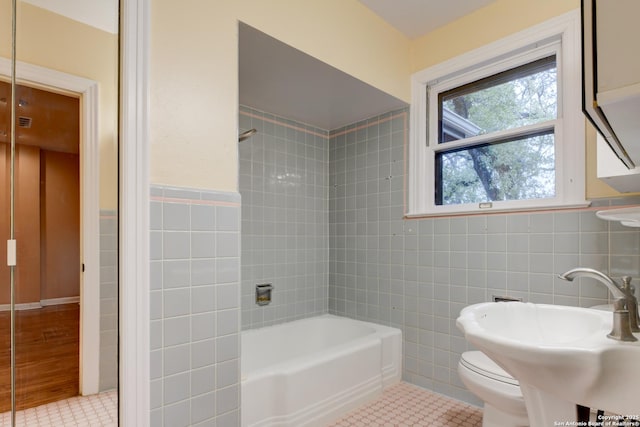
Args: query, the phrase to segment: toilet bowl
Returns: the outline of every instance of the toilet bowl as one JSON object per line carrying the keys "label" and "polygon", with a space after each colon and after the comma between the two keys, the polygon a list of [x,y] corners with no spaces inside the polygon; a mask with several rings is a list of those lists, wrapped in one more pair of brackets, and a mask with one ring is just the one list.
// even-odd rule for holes
{"label": "toilet bowl", "polygon": [[483,427],[525,427],[529,426],[525,403],[518,382],[481,351],[470,351],[462,354],[458,367],[458,372],[462,381],[471,392],[484,401],[483,420]]}

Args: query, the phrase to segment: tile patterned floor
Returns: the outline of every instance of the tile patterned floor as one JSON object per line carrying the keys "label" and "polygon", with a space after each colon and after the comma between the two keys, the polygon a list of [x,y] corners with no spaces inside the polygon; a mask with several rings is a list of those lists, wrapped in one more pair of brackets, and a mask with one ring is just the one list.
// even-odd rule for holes
{"label": "tile patterned floor", "polygon": [[[55,402],[21,411],[16,414],[16,426],[23,427],[116,427],[118,423],[118,415],[117,394],[116,390],[89,396],[76,397]],[[0,414],[0,427],[11,427],[11,417],[9,412]]]}
{"label": "tile patterned floor", "polygon": [[[482,409],[445,397],[407,383],[403,382],[386,390],[380,398],[355,410],[329,426],[336,427],[482,427]],[[67,399],[18,412],[16,419],[17,427],[117,427],[117,393],[113,391],[90,396]],[[0,427],[9,427],[11,423],[10,413],[2,413],[0,417]]]}
{"label": "tile patterned floor", "polygon": [[482,409],[457,401],[404,382],[403,382],[386,390],[380,398],[355,410],[328,427],[461,427],[482,427]]}

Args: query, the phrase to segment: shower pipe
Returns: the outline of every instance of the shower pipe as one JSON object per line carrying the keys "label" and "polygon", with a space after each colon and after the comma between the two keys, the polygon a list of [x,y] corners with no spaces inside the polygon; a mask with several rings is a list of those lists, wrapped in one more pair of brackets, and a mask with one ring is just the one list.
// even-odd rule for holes
{"label": "shower pipe", "polygon": [[249,138],[254,135],[258,131],[254,128],[249,130],[248,130],[239,134],[238,141],[239,142],[241,142]]}

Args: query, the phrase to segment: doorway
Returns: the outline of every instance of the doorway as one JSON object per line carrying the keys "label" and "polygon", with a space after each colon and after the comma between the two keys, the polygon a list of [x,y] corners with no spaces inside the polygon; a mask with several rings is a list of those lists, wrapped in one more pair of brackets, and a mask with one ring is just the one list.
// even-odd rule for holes
{"label": "doorway", "polygon": [[[80,339],[79,394],[85,396],[116,389],[118,385],[118,280],[117,265],[118,243],[117,239],[118,221],[117,211],[109,206],[101,207],[102,196],[117,185],[113,178],[105,179],[99,174],[103,167],[109,170],[115,170],[117,151],[113,152],[104,149],[105,143],[101,142],[97,119],[103,114],[99,111],[98,82],[30,64],[18,63],[17,69],[23,85],[69,96],[79,101],[80,133],[79,155],[80,173],[80,243],[82,264],[76,263],[75,275],[81,268],[80,299]],[[10,62],[0,58],[0,75],[8,75]],[[8,189],[10,174],[0,174],[0,184]],[[0,257],[6,256],[6,245],[0,245]],[[61,300],[53,299],[53,303],[72,302],[75,299]],[[3,216],[10,217],[3,209],[0,213],[0,224]],[[0,124],[0,141],[5,136],[1,129],[7,129]],[[9,344],[2,349],[9,352]],[[18,128],[20,114],[16,118]]]}
{"label": "doorway", "polygon": [[[24,85],[17,85],[15,95],[17,112],[14,180],[15,184],[15,234],[18,244],[17,257],[20,261],[15,269],[15,323],[16,409],[23,409],[78,395],[79,391],[80,267],[80,102],[78,98]],[[0,412],[11,409],[10,401],[10,341],[0,351]],[[0,290],[0,324],[5,325],[1,330],[8,331],[10,324],[10,283],[1,283]],[[4,132],[0,138],[0,173],[6,182],[10,177],[10,149],[8,137]],[[10,99],[11,86],[0,81],[0,101]],[[6,233],[10,226],[8,217],[3,214],[0,218],[0,228]],[[0,188],[0,199],[8,205],[9,194],[7,185]],[[10,123],[8,111],[5,107],[0,123]],[[1,334],[0,341],[9,341],[9,334]],[[10,275],[1,274],[2,281]]]}
{"label": "doorway", "polygon": [[[76,274],[80,269],[80,306],[79,395],[108,394],[117,398],[118,378],[118,255],[119,251],[118,224],[119,82],[119,2],[110,0],[87,6],[82,2],[54,2],[38,0],[19,0],[2,5],[4,25],[0,28],[0,39],[4,40],[0,54],[0,80],[55,92],[79,99],[80,121],[80,252],[82,259],[76,261]],[[4,106],[13,116],[6,127],[19,126],[19,104],[13,99]],[[21,245],[12,228],[6,239],[10,254],[14,254]],[[17,265],[12,257],[6,257],[10,268],[10,281],[13,287]],[[16,345],[11,347],[11,366],[15,368]],[[15,330],[14,316],[25,310],[12,310],[11,332]],[[10,187],[15,173],[0,180]],[[9,131],[13,148],[17,146],[15,139],[18,132]],[[16,156],[12,155],[11,163],[17,171]],[[117,420],[117,403],[111,412]],[[14,213],[13,206],[3,206],[8,211]],[[15,424],[16,411],[12,411],[11,415]]]}

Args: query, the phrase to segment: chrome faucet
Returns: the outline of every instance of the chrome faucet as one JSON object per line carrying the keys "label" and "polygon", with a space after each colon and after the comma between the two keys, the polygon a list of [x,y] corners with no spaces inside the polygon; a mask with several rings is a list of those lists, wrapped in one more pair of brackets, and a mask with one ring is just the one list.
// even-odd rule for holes
{"label": "chrome faucet", "polygon": [[622,285],[617,285],[613,279],[601,272],[590,268],[576,268],[559,275],[560,279],[571,281],[578,277],[587,277],[595,279],[606,286],[614,297],[614,317],[613,328],[611,333],[607,336],[613,339],[624,341],[637,341],[631,332],[640,332],[638,308],[638,301],[634,294],[634,289],[631,283],[631,278],[627,276],[622,278]]}

